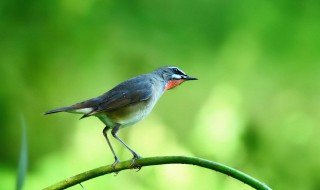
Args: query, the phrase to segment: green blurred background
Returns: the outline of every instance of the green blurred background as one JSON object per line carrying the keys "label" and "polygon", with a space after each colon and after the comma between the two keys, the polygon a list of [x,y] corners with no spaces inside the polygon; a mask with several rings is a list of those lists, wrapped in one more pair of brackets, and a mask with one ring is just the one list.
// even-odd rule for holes
{"label": "green blurred background", "polygon": [[[0,189],[11,189],[15,187],[21,137],[20,114],[25,116],[27,125],[29,162],[25,189],[40,189],[78,173],[114,162],[113,157],[102,134],[103,124],[94,117],[78,121],[80,116],[64,113],[46,116],[41,113],[100,95],[125,79],[148,72],[165,65],[174,65],[201,80],[189,82],[165,94],[148,117],[133,127],[120,131],[120,136],[136,151],[143,156],[183,155],[200,157],[222,163],[238,169],[266,183],[274,189],[320,189],[320,128],[320,82],[320,5],[319,1],[255,1],[251,0],[241,1],[206,0],[192,1],[140,1],[66,0],[28,1],[0,1],[0,74],[1,78],[0,99],[1,111],[0,144]],[[87,189],[183,189],[226,190],[251,188],[231,178],[205,169],[182,165],[144,167],[140,172],[128,171],[121,172],[118,176],[108,175],[82,183]],[[131,159],[131,154],[112,138],[115,149],[121,160]],[[82,189],[78,186],[69,189]]]}

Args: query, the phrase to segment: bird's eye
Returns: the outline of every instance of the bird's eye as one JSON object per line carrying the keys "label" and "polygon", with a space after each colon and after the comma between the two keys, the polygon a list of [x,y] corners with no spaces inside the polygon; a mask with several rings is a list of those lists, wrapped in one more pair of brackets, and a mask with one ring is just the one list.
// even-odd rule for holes
{"label": "bird's eye", "polygon": [[174,73],[179,74],[181,74],[181,71],[179,69],[175,68],[173,69]]}
{"label": "bird's eye", "polygon": [[178,68],[176,67],[169,67],[174,74],[183,75],[187,75],[185,73]]}

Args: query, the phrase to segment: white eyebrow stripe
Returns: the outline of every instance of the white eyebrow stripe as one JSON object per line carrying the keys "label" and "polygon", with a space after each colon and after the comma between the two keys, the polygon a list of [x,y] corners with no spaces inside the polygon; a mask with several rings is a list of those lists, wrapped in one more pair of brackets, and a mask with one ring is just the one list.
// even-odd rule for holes
{"label": "white eyebrow stripe", "polygon": [[186,75],[187,74],[180,69],[176,67],[167,67],[171,69],[176,69],[182,73],[182,74]]}

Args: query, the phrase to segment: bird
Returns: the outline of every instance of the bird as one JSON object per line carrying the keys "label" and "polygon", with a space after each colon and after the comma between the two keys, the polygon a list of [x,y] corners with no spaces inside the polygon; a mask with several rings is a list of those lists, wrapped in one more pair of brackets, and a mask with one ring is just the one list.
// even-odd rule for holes
{"label": "bird", "polygon": [[112,136],[128,149],[133,155],[131,166],[134,167],[134,160],[143,158],[132,149],[121,139],[117,135],[120,129],[135,124],[147,116],[151,111],[161,96],[167,91],[176,87],[186,81],[194,80],[198,80],[197,78],[188,76],[187,74],[177,67],[173,66],[164,66],[166,67],[161,67],[147,74],[143,74],[129,79],[119,84],[105,93],[99,96],[73,105],[51,110],[44,113],[46,115],[61,112],[65,112],[83,114],[82,119],[90,116],[94,116],[104,123],[105,126],[103,130],[103,134],[113,155],[115,160],[111,167],[115,170],[116,164],[121,161],[116,154],[111,144],[107,134],[110,129]]}

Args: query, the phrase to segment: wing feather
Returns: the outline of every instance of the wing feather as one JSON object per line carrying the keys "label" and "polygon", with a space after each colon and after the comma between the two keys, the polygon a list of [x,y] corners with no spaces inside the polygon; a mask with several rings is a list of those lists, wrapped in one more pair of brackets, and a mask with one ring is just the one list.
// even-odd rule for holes
{"label": "wing feather", "polygon": [[84,115],[82,118],[102,112],[116,110],[135,103],[148,100],[152,95],[152,80],[145,80],[145,75],[141,75],[134,78],[128,80],[120,84],[101,96],[96,98],[96,99],[100,100],[98,106],[94,107],[92,111]]}

